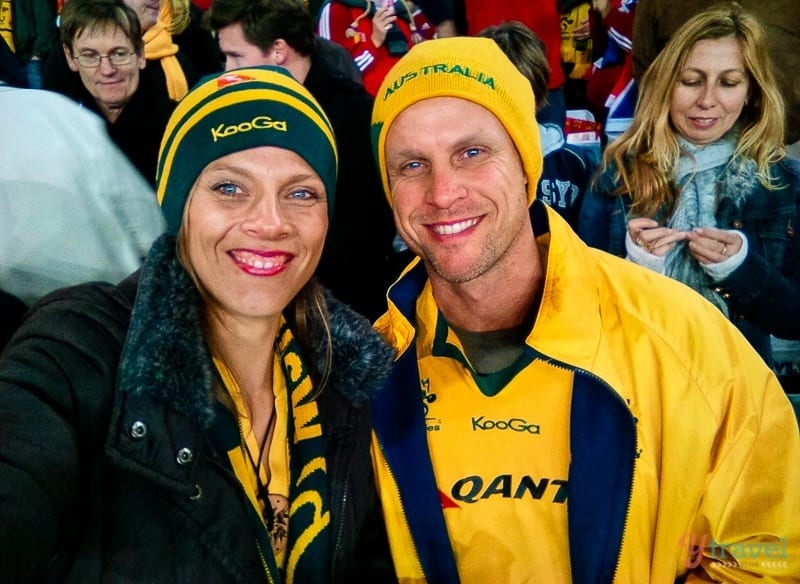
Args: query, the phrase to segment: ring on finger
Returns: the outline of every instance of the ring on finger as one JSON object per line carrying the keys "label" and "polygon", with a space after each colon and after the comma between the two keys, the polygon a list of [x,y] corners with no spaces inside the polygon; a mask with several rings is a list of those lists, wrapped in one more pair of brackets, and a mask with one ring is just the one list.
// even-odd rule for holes
{"label": "ring on finger", "polygon": [[721,253],[723,256],[727,256],[727,244],[723,244],[723,248],[721,252]]}
{"label": "ring on finger", "polygon": [[636,241],[636,245],[640,247],[643,247],[643,240],[642,242],[641,238],[637,238]]}

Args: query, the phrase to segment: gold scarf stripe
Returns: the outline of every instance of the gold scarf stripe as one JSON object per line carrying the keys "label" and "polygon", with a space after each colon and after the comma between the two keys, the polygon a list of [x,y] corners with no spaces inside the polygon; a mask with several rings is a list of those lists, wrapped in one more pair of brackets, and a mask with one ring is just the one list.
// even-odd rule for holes
{"label": "gold scarf stripe", "polygon": [[[293,583],[298,562],[306,550],[330,523],[330,511],[324,508],[322,499],[317,491],[311,490],[305,492],[290,504],[290,518],[294,515],[301,506],[311,505],[314,511],[313,515],[314,519],[299,537],[290,551],[287,563],[287,581]],[[304,467],[298,480],[299,485],[305,478],[318,471],[326,472],[325,459],[320,457],[311,461]]]}
{"label": "gold scarf stripe", "polygon": [[[289,381],[296,387],[291,391],[292,407],[295,420],[296,431],[294,439],[295,443],[304,440],[321,436],[322,430],[318,417],[318,408],[315,400],[301,403],[311,395],[313,388],[311,378],[307,373],[302,358],[299,354],[290,352],[290,343],[294,340],[290,330],[287,326],[282,332],[278,341],[278,349],[287,369],[293,377]],[[316,418],[316,422],[310,423]]]}

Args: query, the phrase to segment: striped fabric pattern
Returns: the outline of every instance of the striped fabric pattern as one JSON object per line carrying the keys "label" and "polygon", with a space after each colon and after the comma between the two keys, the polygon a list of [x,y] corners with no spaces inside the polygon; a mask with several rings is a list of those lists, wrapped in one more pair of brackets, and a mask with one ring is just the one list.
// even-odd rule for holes
{"label": "striped fabric pattern", "polygon": [[264,66],[232,70],[205,78],[181,100],[168,122],[160,149],[157,176],[157,196],[167,222],[168,232],[176,234],[180,226],[186,201],[196,178],[208,163],[231,153],[261,146],[276,146],[294,151],[316,171],[325,185],[330,214],[334,203],[338,156],[333,129],[321,107],[306,89],[282,68]]}

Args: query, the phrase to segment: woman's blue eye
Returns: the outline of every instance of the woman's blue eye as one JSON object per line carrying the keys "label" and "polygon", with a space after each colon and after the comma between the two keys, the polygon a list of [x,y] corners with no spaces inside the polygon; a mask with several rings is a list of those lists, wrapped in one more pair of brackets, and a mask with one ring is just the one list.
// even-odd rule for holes
{"label": "woman's blue eye", "polygon": [[464,153],[466,157],[470,158],[479,155],[482,149],[475,147],[472,148],[468,148]]}
{"label": "woman's blue eye", "polygon": [[301,204],[308,205],[313,204],[320,200],[320,197],[315,190],[304,188],[298,188],[290,191],[287,197],[288,202],[296,204]]}
{"label": "woman's blue eye", "polygon": [[214,190],[218,191],[221,195],[232,196],[236,195],[240,191],[237,185],[230,183],[223,183],[216,186]]}

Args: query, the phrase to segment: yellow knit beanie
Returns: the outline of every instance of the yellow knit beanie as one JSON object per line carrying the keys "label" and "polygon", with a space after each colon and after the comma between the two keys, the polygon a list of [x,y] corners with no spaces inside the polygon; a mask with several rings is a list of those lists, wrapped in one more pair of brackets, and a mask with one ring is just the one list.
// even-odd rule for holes
{"label": "yellow knit beanie", "polygon": [[535,118],[535,100],[530,84],[492,39],[462,36],[430,40],[416,45],[393,66],[386,76],[375,99],[372,118],[372,144],[387,197],[392,204],[385,161],[385,142],[388,131],[397,116],[409,106],[426,99],[445,96],[461,98],[483,106],[498,118],[513,141],[521,157],[528,182],[527,187],[529,205],[535,197],[542,168],[542,157],[539,128]]}

